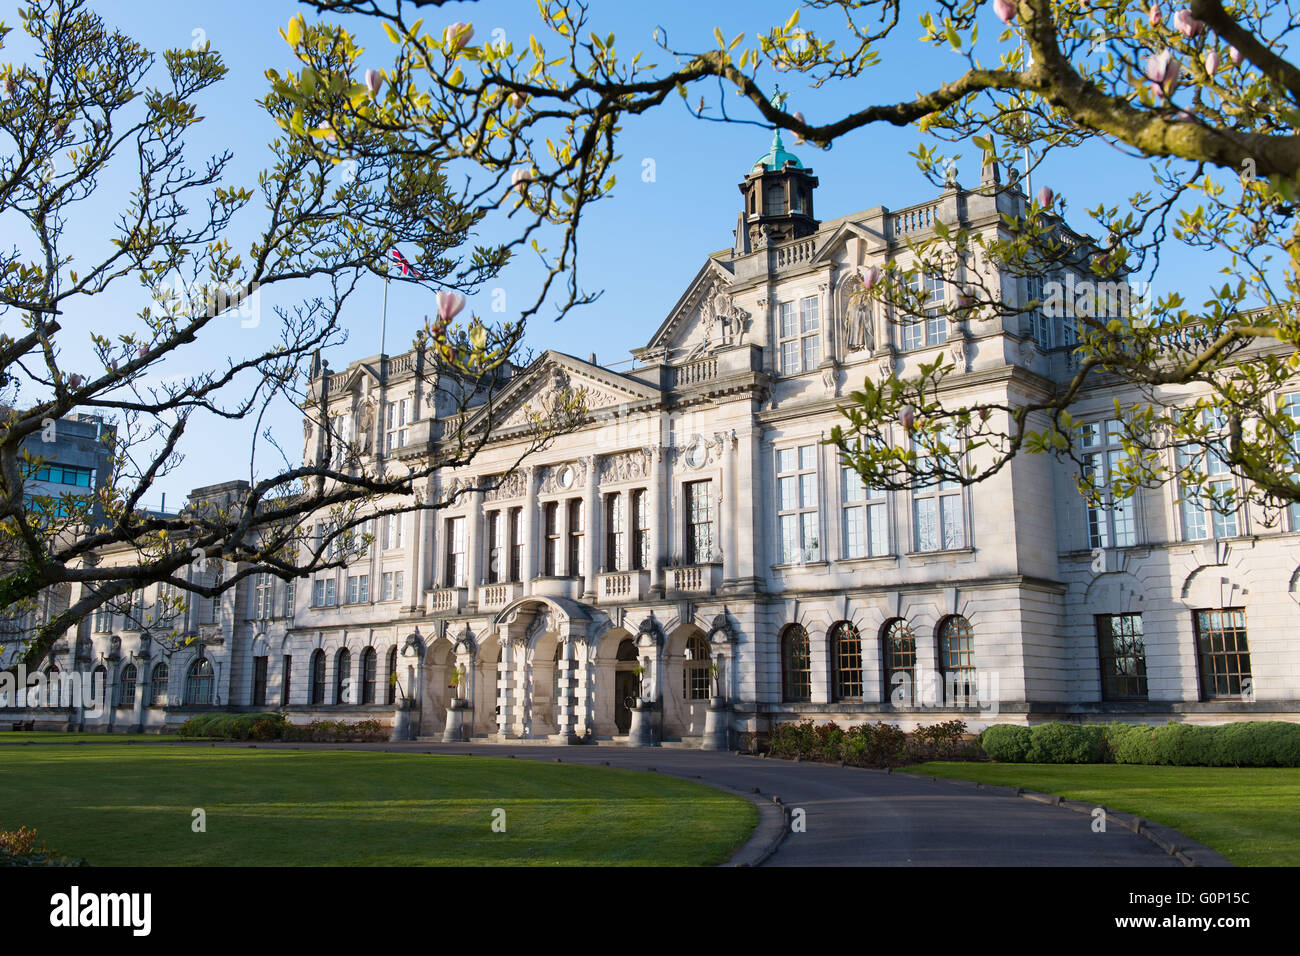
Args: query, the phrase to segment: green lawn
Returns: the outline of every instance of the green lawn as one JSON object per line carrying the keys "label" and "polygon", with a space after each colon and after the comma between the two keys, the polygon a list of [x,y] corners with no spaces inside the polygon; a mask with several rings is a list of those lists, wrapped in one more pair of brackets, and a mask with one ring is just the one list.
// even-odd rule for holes
{"label": "green lawn", "polygon": [[[0,747],[0,830],[32,825],[52,848],[95,865],[709,865],[724,862],[749,837],[758,813],[749,800],[667,775],[511,759],[337,751],[300,751],[211,747],[51,746]],[[192,810],[205,809],[207,833],[192,833]],[[505,833],[492,832],[493,811],[505,810]]]}
{"label": "green lawn", "polygon": [[61,743],[82,741],[104,743],[121,743],[128,740],[137,741],[175,742],[181,739],[174,735],[147,734],[99,733],[44,731],[0,731],[0,744],[47,743]]}
{"label": "green lawn", "polygon": [[993,764],[983,763],[933,762],[907,768],[909,772],[1012,786],[1098,804],[1167,825],[1216,850],[1239,866],[1300,866],[1300,768],[1219,768],[1118,765]]}

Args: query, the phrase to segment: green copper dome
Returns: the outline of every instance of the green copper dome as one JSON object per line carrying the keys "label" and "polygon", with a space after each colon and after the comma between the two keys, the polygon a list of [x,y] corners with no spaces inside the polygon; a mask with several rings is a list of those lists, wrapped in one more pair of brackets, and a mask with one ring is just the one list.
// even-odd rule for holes
{"label": "green copper dome", "polygon": [[769,150],[755,161],[754,168],[762,166],[769,170],[781,170],[787,162],[797,168],[803,168],[801,162],[796,156],[785,149],[780,136],[781,131],[777,130]]}

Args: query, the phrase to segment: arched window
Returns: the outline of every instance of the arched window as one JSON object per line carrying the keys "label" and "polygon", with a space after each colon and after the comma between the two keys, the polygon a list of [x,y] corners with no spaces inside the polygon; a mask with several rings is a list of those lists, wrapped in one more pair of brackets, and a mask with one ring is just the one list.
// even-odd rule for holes
{"label": "arched window", "polygon": [[783,688],[784,700],[788,702],[806,702],[811,700],[811,666],[809,637],[805,629],[797,624],[791,624],[784,631],[782,637]]}
{"label": "arched window", "polygon": [[354,703],[354,697],[351,686],[350,659],[350,652],[344,647],[336,655],[335,705],[344,705]]}
{"label": "arched window", "polygon": [[833,675],[833,700],[858,699],[863,698],[863,669],[861,637],[857,628],[851,622],[841,621],[831,629],[830,647]]}
{"label": "arched window", "polygon": [[375,704],[375,697],[377,670],[377,653],[373,647],[368,647],[363,650],[361,662],[362,668],[362,697],[361,704]]}
{"label": "arched window", "polygon": [[200,658],[191,663],[186,673],[185,700],[186,705],[211,705],[213,696],[213,669],[211,663],[205,658]]}
{"label": "arched window", "polygon": [[388,685],[386,699],[386,703],[390,705],[395,704],[396,696],[396,680],[394,679],[397,671],[397,648],[394,644],[389,650],[387,654],[387,667]]}
{"label": "arched window", "polygon": [[[92,670],[91,679],[91,688],[94,693],[96,687],[102,688],[104,692],[108,690],[108,679],[107,668],[103,665],[98,665]],[[108,699],[107,696],[100,699]]]}
{"label": "arched window", "polygon": [[323,705],[325,695],[325,676],[326,664],[323,650],[317,649],[312,653],[310,670],[311,678],[310,705]]}
{"label": "arched window", "polygon": [[977,700],[973,631],[969,621],[963,616],[955,615],[947,618],[941,623],[938,634],[939,658],[946,702],[960,706],[973,705]]}
{"label": "arched window", "polygon": [[708,699],[710,695],[710,670],[711,662],[708,644],[699,635],[693,635],[687,640],[683,674],[683,697],[689,700]]}
{"label": "arched window", "polygon": [[914,634],[909,624],[902,617],[887,621],[882,631],[882,654],[884,666],[884,701],[911,706],[916,699],[915,685],[916,646]]}
{"label": "arched window", "polygon": [[119,706],[134,706],[136,698],[136,686],[138,678],[138,671],[135,664],[127,664],[123,667],[120,678]]}
{"label": "arched window", "polygon": [[166,706],[168,701],[168,664],[159,661],[152,669],[150,679],[150,706]]}

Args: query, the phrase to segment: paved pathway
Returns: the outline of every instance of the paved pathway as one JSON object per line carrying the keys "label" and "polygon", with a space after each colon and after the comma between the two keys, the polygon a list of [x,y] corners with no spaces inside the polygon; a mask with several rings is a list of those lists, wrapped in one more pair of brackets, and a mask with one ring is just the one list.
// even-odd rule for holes
{"label": "paved pathway", "polygon": [[[1179,866],[1183,865],[1145,837],[1111,821],[1105,833],[1094,833],[1090,815],[1022,799],[1000,789],[990,790],[922,776],[682,749],[490,744],[442,744],[417,742],[398,744],[297,745],[311,747],[475,755],[599,765],[662,772],[743,793],[760,803],[761,821],[753,839],[732,862],[772,866],[841,865],[896,866]],[[805,811],[806,832],[790,832],[776,845],[786,824],[770,798],[776,795],[786,807]]]}

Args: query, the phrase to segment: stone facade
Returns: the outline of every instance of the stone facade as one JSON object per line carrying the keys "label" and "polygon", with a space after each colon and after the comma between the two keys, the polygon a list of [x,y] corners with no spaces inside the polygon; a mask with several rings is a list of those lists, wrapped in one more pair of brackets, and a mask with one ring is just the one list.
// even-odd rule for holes
{"label": "stone facade", "polygon": [[[862,379],[904,374],[944,353],[962,372],[948,381],[956,400],[1012,403],[1043,394],[1072,371],[1069,329],[1030,312],[989,318],[948,308],[965,276],[954,273],[935,292],[936,319],[909,330],[853,296],[871,265],[909,261],[908,239],[930,235],[939,221],[993,234],[1025,207],[1020,191],[952,184],[933,200],[898,211],[879,207],[821,223],[811,219],[812,176],[775,145],[741,184],[745,201],[731,249],[709,256],[646,344],[615,369],[550,350],[513,377],[469,422],[489,435],[469,467],[437,473],[420,491],[446,506],[377,521],[370,551],[347,568],[293,583],[253,577],[216,602],[199,602],[179,625],[193,643],[161,649],[107,621],[86,622],[75,643],[119,685],[125,664],[136,664],[135,704],[110,710],[104,725],[157,728],[195,713],[185,676],[202,659],[212,666],[209,706],[287,710],[295,719],[379,716],[400,736],[725,745],[786,720],[889,721],[908,727],[959,717],[972,728],[1006,721],[1298,719],[1300,655],[1296,634],[1300,541],[1295,512],[1270,525],[1254,512],[1201,524],[1169,487],[1140,494],[1128,509],[1088,512],[1067,462],[1022,455],[982,484],[870,494],[822,443],[842,418],[837,408]],[[445,439],[443,389],[411,354],[362,360],[318,380],[328,408],[376,467],[401,467]],[[581,392],[591,413],[587,424],[523,458],[534,419],[563,389]],[[1073,417],[1103,424],[1118,394],[1099,385],[1081,397]],[[1034,298],[1024,281],[974,261],[1013,308]],[[165,661],[171,679],[165,696],[152,693],[145,673]],[[320,435],[305,425],[304,458],[324,453]],[[776,207],[806,189],[799,212]],[[1224,639],[1249,650],[1224,656]]]}

